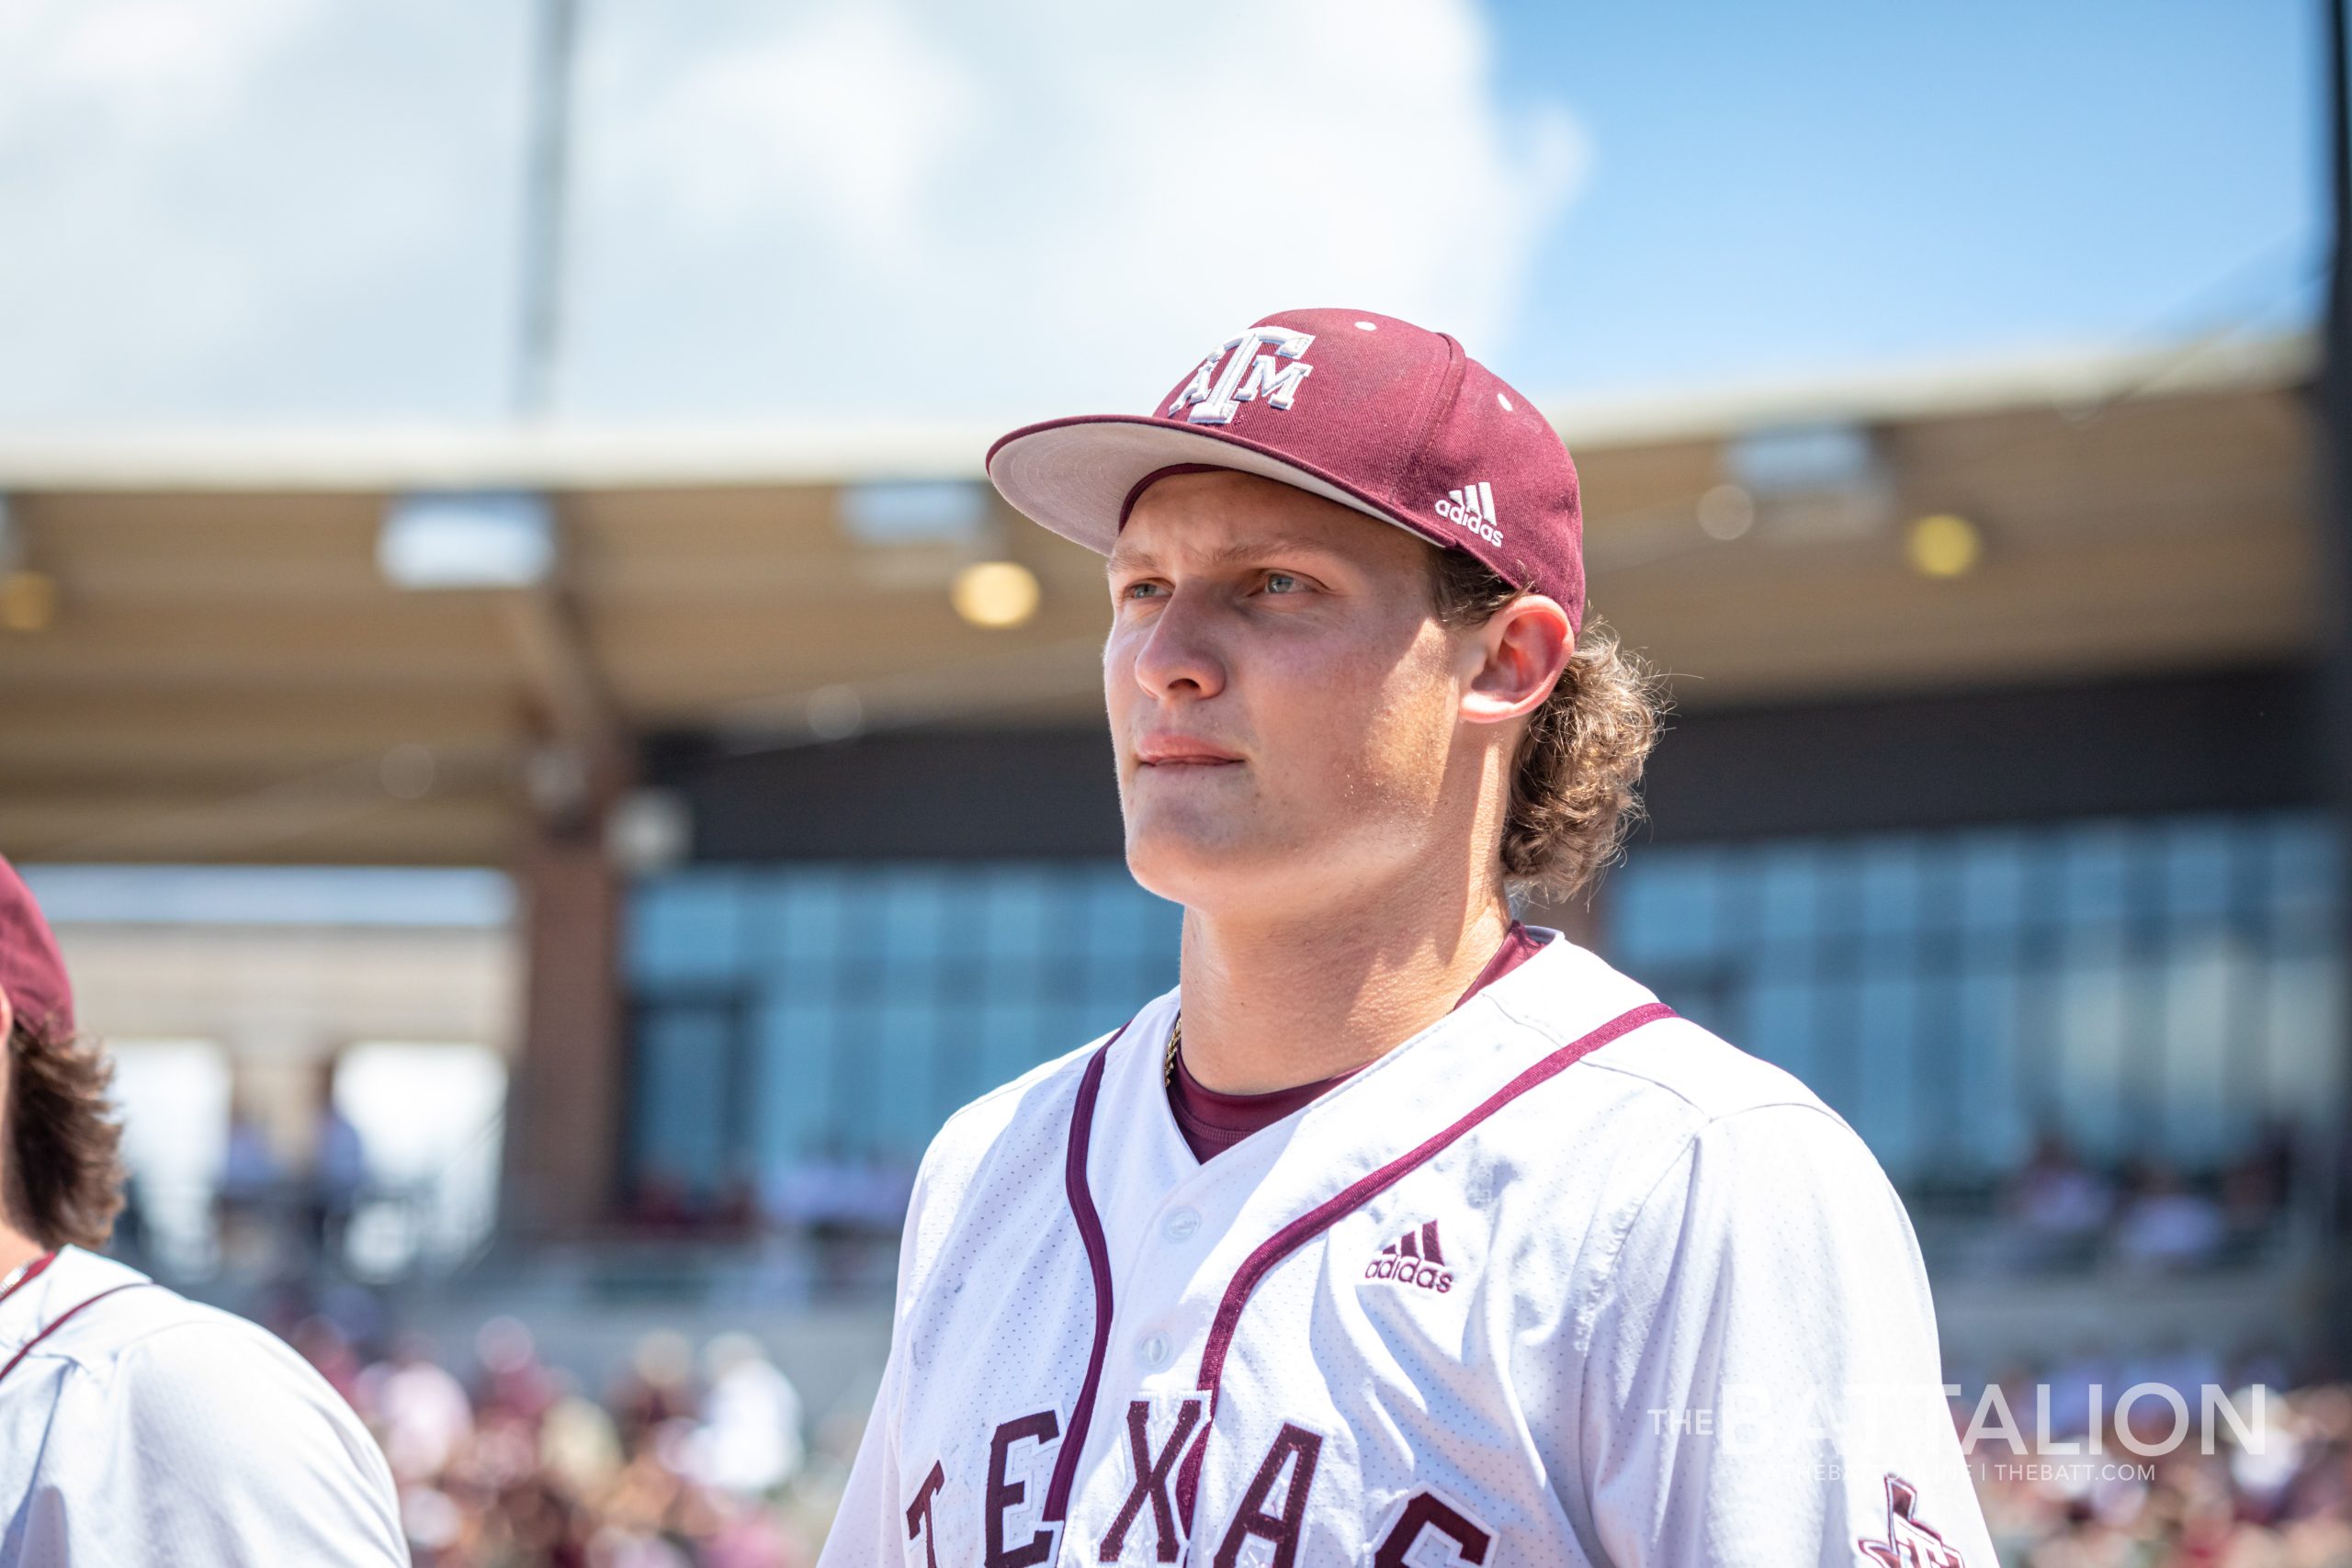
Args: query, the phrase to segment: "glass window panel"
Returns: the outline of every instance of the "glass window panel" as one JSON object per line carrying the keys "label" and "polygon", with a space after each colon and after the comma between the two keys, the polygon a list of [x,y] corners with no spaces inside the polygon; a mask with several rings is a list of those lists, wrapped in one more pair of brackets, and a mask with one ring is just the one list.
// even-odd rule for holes
{"label": "glass window panel", "polygon": [[1025,996],[1014,998],[990,998],[977,1005],[970,1015],[973,1032],[971,1045],[982,1079],[992,1087],[1018,1077],[1043,1060],[1058,1054],[1048,1046],[1037,998]]}
{"label": "glass window panel", "polygon": [[2129,1016],[2127,969],[2112,942],[2085,942],[2071,953],[2053,987],[2052,1089],[2061,1129],[2075,1145],[2098,1159],[2113,1162],[2132,1155],[2140,1128],[2124,1108],[2126,1077],[2123,1042]]}
{"label": "glass window panel", "polygon": [[2164,873],[2168,910],[2176,922],[2218,925],[2228,907],[2233,883],[2232,870],[2235,854],[2241,851],[2245,835],[2237,825],[2216,818],[2174,822],[2165,835]]}
{"label": "glass window panel", "polygon": [[1813,1072],[1805,1080],[1809,1087],[1860,1133],[1862,1117],[1860,1060],[1868,1045],[1859,1038],[1860,1013],[1860,987],[1850,980],[1832,976],[1813,987],[1814,1021]]}
{"label": "glass window panel", "polygon": [[1041,870],[1025,868],[992,873],[976,898],[975,919],[970,935],[984,956],[995,963],[1015,964],[1035,956],[1048,921],[1053,892],[1046,874]]}
{"label": "glass window panel", "polygon": [[1816,854],[1815,901],[1824,958],[1842,973],[1851,973],[1858,941],[1866,925],[1862,885],[1868,846],[1846,842],[1824,842]]}
{"label": "glass window panel", "polygon": [[1955,1054],[1951,1080],[1957,1088],[1941,1107],[1950,1134],[1943,1143],[1944,1156],[1963,1165],[1967,1179],[1979,1179],[2022,1163],[2030,1151],[2031,1129],[2016,1030],[2019,1010],[2019,976],[2007,964],[1972,964],[1962,974],[1953,989],[1951,1030],[1936,1041],[1937,1047]]}
{"label": "glass window panel", "polygon": [[2267,979],[2267,1015],[2271,1024],[2269,1096],[2271,1111],[2282,1119],[2315,1133],[2332,1133],[2345,1098],[2341,969],[2332,954],[2293,957],[2270,965]]}
{"label": "glass window panel", "polygon": [[655,986],[699,983],[733,975],[742,963],[738,879],[724,873],[697,872],[648,886],[633,899],[627,927],[628,963],[645,984]]}
{"label": "glass window panel", "polygon": [[1858,859],[1854,887],[1861,930],[1873,955],[1883,962],[1891,956],[1907,952],[1916,941],[1922,912],[1921,861],[1916,842],[1897,839],[1874,841]]}
{"label": "glass window panel", "polygon": [[1760,981],[1751,992],[1747,1033],[1737,1042],[1742,1047],[1809,1082],[1818,1077],[1817,1064],[1819,1058],[1815,987],[1801,979],[1770,978]]}
{"label": "glass window panel", "polygon": [[723,1007],[694,1005],[661,1009],[645,1021],[639,1043],[640,1054],[633,1107],[638,1118],[637,1181],[641,1193],[657,1189],[704,1197],[715,1190],[723,1172],[731,1016]]}
{"label": "glass window panel", "polygon": [[2067,835],[2060,879],[2061,916],[2071,925],[2086,928],[2120,923],[2128,901],[2129,829],[2123,824],[2102,822],[2082,826]]}
{"label": "glass window panel", "polygon": [[1915,1174],[1921,1152],[1917,1113],[1918,1039],[1915,1025],[1918,992],[1904,975],[1866,976],[1855,991],[1860,1045],[1854,1108],[1856,1130],[1870,1143],[1892,1175],[1901,1181]]}
{"label": "glass window panel", "polygon": [[2158,990],[2163,1049],[2147,1075],[2154,1102],[2150,1109],[2164,1153],[2172,1162],[2198,1168],[2216,1168],[2229,1156],[2234,1134],[2251,1138],[2253,1120],[2238,1113],[2245,1100],[2232,1077],[2233,1023],[2228,1005],[2232,991],[2232,953],[2216,933],[2209,930],[2173,950],[2147,978]]}
{"label": "glass window panel", "polygon": [[2324,817],[2298,814],[2086,821],[2016,829],[1642,850],[1612,881],[1606,908],[1610,956],[1684,1013],[1795,1072],[1851,1121],[1892,1168],[1972,1181],[1994,1178],[2023,1158],[2034,1127],[2045,1121],[2098,1160],[2151,1155],[2207,1170],[2249,1147],[2266,1109],[2333,1108],[2345,1068],[2337,1041],[2335,833]]}
{"label": "glass window panel", "polygon": [[764,1177],[774,1177],[777,1168],[825,1153],[833,1116],[832,1054],[831,1050],[833,1013],[828,1006],[786,1000],[771,1002],[754,1020],[757,1108],[752,1120],[752,1154]]}
{"label": "glass window panel", "polygon": [[[798,865],[756,868],[695,868],[650,881],[635,889],[628,964],[644,1016],[647,1058],[686,1050],[714,994],[743,1000],[748,1057],[740,1117],[750,1139],[747,1158],[771,1185],[796,1164],[831,1156],[911,1161],[955,1107],[1120,1023],[1174,981],[1182,910],[1138,889],[1117,862],[1076,863]],[[684,1150],[690,1121],[678,1107],[691,1097],[726,1099],[727,1057],[706,1042],[700,1056],[635,1112],[642,1148],[667,1157]],[[706,1168],[720,1157],[720,1139],[706,1135],[695,1155]]]}
{"label": "glass window panel", "polygon": [[1965,834],[1956,847],[1958,886],[1956,900],[1958,918],[1970,931],[2006,933],[2013,930],[2028,899],[2027,858],[2031,852],[2024,835],[2012,831],[1983,831]]}
{"label": "glass window panel", "polygon": [[1613,914],[1624,953],[1636,962],[1673,965],[1710,955],[1714,944],[1713,854],[1706,850],[1681,850],[1665,852],[1646,852],[1629,864]]}
{"label": "glass window panel", "polygon": [[770,893],[781,915],[785,963],[820,974],[827,973],[848,944],[858,939],[849,929],[854,909],[845,877],[832,869],[809,869],[766,877]]}
{"label": "glass window panel", "polygon": [[928,877],[911,869],[893,867],[868,872],[854,893],[859,908],[854,924],[865,934],[870,948],[885,963],[895,965],[921,965],[935,961],[942,952],[942,936],[937,913],[941,879],[935,873]]}
{"label": "glass window panel", "polygon": [[2337,843],[2325,819],[2314,814],[2295,814],[2274,822],[2271,836],[2271,864],[2273,895],[2280,909],[2309,917],[2328,915],[2335,909],[2337,894]]}
{"label": "glass window panel", "polygon": [[1818,936],[1817,918],[1820,911],[1818,852],[1811,845],[1774,845],[1758,848],[1750,865],[1756,889],[1751,908],[1758,923],[1757,937],[1777,963],[1803,961]]}

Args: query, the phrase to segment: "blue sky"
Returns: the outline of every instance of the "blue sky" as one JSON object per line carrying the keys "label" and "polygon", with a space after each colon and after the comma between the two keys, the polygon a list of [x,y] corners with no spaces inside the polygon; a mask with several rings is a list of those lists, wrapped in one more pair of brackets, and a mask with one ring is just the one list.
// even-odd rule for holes
{"label": "blue sky", "polygon": [[[1534,396],[1595,398],[2181,336],[2230,321],[2283,327],[2308,317],[2319,250],[2317,0],[2068,0],[1931,6],[1807,0],[1562,6],[1508,0],[1263,0],[1170,9],[1072,0],[586,0],[562,412],[590,422],[1003,420],[1143,404],[1238,323],[1287,304],[1357,304],[1442,326]],[[0,425],[492,421],[507,407],[527,1],[16,0],[0,27]]]}
{"label": "blue sky", "polygon": [[1876,3],[1548,5],[1503,0],[1496,88],[1505,98],[1562,96],[1594,149],[1584,189],[1544,238],[1508,358],[1517,375],[1542,387],[1584,389],[1732,379],[2181,334],[2249,315],[2290,321],[2316,301],[2309,284],[2323,264],[2320,8],[2314,0],[2046,0],[1932,6]]}

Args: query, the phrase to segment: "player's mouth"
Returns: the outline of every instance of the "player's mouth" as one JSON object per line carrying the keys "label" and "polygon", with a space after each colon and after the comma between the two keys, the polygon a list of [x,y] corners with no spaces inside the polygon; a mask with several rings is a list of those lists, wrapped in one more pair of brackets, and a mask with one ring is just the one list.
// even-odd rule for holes
{"label": "player's mouth", "polygon": [[1243,759],[1237,753],[1192,738],[1164,733],[1155,733],[1145,736],[1136,748],[1136,760],[1140,767],[1157,769],[1184,769],[1225,767],[1239,764]]}

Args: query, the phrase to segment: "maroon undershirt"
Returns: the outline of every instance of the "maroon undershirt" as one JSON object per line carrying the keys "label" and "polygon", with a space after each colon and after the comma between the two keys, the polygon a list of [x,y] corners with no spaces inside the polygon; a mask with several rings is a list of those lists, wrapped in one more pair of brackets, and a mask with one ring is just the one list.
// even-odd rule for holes
{"label": "maroon undershirt", "polygon": [[[1351,1077],[1353,1070],[1319,1081],[1264,1094],[1229,1094],[1209,1089],[1194,1079],[1182,1061],[1180,1050],[1170,1091],[1170,1105],[1180,1131],[1196,1158],[1204,1163],[1257,1132],[1305,1107]],[[1461,1004],[1534,955],[1550,939],[1537,937],[1521,922],[1513,920],[1499,949],[1454,1005]]]}

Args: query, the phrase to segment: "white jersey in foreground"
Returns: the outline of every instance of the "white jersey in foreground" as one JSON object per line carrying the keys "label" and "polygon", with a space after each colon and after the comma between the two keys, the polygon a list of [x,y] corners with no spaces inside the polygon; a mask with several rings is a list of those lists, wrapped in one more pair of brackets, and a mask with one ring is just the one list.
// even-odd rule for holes
{"label": "white jersey in foreground", "polygon": [[1201,1165],[1174,1124],[1161,1074],[1177,995],[1152,1002],[1122,1032],[980,1099],[948,1122],[927,1156],[908,1220],[890,1360],[821,1568],[1023,1568],[1187,1562],[1200,1568],[1884,1564],[1894,1568],[1995,1568],[1947,1408],[1928,1290],[1906,1215],[1860,1140],[1798,1082],[1671,1015],[1646,991],[1556,935],[1543,952],[1307,1108]]}
{"label": "white jersey in foreground", "polygon": [[0,1303],[0,1365],[26,1352],[0,1382],[0,1568],[114,1568],[158,1562],[183,1568],[298,1564],[310,1568],[393,1568],[409,1562],[390,1475],[376,1444],[346,1404],[289,1348],[254,1324],[183,1298],[117,1262],[70,1247]]}

